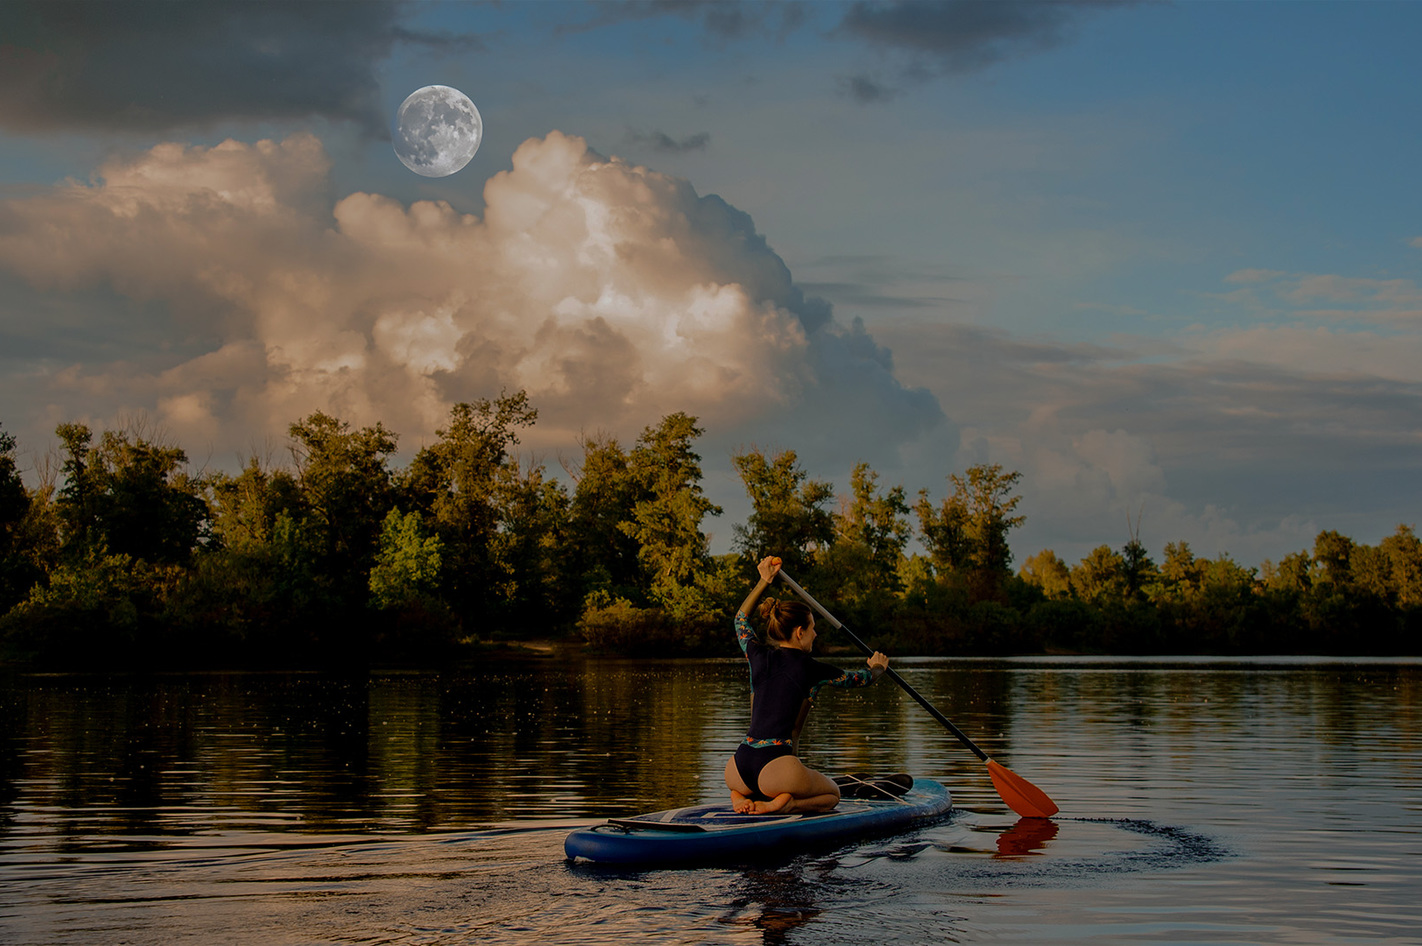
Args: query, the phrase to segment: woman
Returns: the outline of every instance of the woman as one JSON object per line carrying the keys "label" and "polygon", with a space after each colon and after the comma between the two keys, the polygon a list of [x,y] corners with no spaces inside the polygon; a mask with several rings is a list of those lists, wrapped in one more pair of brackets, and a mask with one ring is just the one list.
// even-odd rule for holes
{"label": "woman", "polygon": [[867,659],[868,669],[841,671],[810,656],[816,635],[814,616],[803,602],[767,599],[758,612],[765,622],[768,645],[757,640],[747,618],[779,570],[779,558],[766,557],[758,564],[759,582],[744,601],[734,620],[738,639],[750,665],[753,698],[749,734],[725,766],[725,781],[732,794],[733,809],[738,813],[821,812],[835,808],[841,795],[838,787],[829,777],[808,768],[796,757],[797,741],[812,702],[820,686],[852,687],[869,685],[887,669],[889,659],[878,651]]}

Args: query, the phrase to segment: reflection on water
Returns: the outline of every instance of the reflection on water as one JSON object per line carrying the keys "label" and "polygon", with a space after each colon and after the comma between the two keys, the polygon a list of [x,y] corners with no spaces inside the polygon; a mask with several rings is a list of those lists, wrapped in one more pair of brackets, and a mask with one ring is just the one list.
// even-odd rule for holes
{"label": "reflection on water", "polygon": [[720,768],[745,726],[747,689],[741,662],[582,660],[495,664],[483,670],[343,677],[291,674],[5,678],[0,688],[0,940],[7,943],[228,942],[606,942],[754,943],[982,941],[1135,943],[1144,941],[1281,942],[1416,941],[1422,824],[1422,663],[1263,662],[897,661],[903,676],[991,754],[1048,791],[1064,809],[1056,819],[1017,819],[1005,810],[978,761],[900,692],[886,685],[823,697],[806,732],[807,761],[829,771],[909,770],[951,785],[959,815],[924,830],[743,870],[613,872],[562,861],[562,836],[593,819],[720,798]]}
{"label": "reflection on water", "polygon": [[706,712],[734,694],[740,681],[716,666],[687,668],[601,662],[566,666],[510,666],[475,675],[412,674],[351,678],[310,675],[214,675],[133,679],[33,678],[11,682],[0,728],[10,798],[22,788],[25,806],[49,809],[77,833],[164,834],[231,826],[318,831],[431,829],[513,819],[590,815],[635,808],[652,798],[676,801],[701,794],[699,755],[708,738],[730,746],[735,713]]}
{"label": "reflection on water", "polygon": [[1002,857],[1021,857],[1043,852],[1051,840],[1056,837],[1060,829],[1056,822],[1049,819],[1031,818],[1022,818],[998,836],[996,843],[998,854]]}

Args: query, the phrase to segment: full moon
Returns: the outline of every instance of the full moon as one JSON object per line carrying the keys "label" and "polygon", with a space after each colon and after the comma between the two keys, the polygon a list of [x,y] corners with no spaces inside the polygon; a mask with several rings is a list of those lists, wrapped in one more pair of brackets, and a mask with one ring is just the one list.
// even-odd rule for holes
{"label": "full moon", "polygon": [[431,85],[419,89],[407,97],[398,109],[394,134],[394,150],[400,161],[413,172],[428,177],[444,177],[454,174],[467,165],[477,151],[482,138],[482,119],[473,102],[459,90],[447,86]]}

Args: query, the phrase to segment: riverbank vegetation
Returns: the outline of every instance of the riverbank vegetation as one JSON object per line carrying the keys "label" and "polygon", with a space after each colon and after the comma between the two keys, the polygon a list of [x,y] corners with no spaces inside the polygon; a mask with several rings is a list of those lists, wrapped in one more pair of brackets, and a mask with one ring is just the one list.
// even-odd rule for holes
{"label": "riverbank vegetation", "polygon": [[52,668],[363,665],[375,661],[441,662],[470,656],[511,641],[579,637],[596,651],[656,654],[735,654],[729,623],[757,558],[768,553],[876,646],[896,654],[1153,653],[1422,653],[1422,543],[1406,524],[1373,546],[1324,530],[1310,548],[1258,566],[1197,557],[1185,542],[1167,544],[1158,562],[1135,537],[1118,549],[1104,544],[1072,566],[1047,549],[1015,562],[1009,534],[1020,525],[1017,473],[984,464],[948,476],[943,497],[882,484],[867,462],[854,469],[847,494],[805,472],[792,449],[770,454],[752,447],[732,458],[753,507],[745,523],[733,524],[733,552],[712,556],[705,527],[720,511],[703,492],[697,419],[670,413],[628,445],[602,433],[585,438],[565,482],[518,454],[519,433],[536,422],[537,410],[522,392],[456,405],[437,438],[402,468],[392,464],[398,437],[379,423],[362,429],[319,411],[289,425],[290,462],[253,456],[237,474],[193,472],[185,452],[142,424],[96,434],[82,423],[60,424],[56,459],[33,488],[21,479],[14,438],[0,429],[0,654],[7,663]]}

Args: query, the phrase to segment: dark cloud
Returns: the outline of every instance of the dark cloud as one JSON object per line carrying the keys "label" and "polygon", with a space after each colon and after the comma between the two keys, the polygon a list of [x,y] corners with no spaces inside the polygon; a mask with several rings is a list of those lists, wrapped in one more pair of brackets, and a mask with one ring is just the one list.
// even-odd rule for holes
{"label": "dark cloud", "polygon": [[[939,398],[986,427],[1028,429],[1035,435],[1079,436],[1095,427],[1148,432],[1161,459],[1190,470],[1278,461],[1346,471],[1365,455],[1375,465],[1383,452],[1414,469],[1422,468],[1422,445],[1417,442],[1417,406],[1422,400],[1422,382],[1336,368],[1261,361],[1263,341],[1243,355],[1227,354],[1237,344],[1165,343],[1138,338],[1098,344],[1019,336],[998,329],[906,319],[876,326],[876,336],[898,353],[899,375],[907,385],[932,379]],[[1282,334],[1271,343],[1279,349],[1301,339],[1327,351],[1342,348],[1346,338],[1301,331]]]}
{"label": "dark cloud", "polygon": [[1366,541],[1375,541],[1401,522],[1417,521],[1415,491],[1403,486],[1422,472],[1422,445],[1417,435],[1422,386],[1415,373],[1392,378],[1326,364],[1360,339],[1339,333],[1322,336],[1312,329],[1278,330],[1246,347],[1248,332],[1163,342],[1138,337],[1101,345],[1015,335],[999,329],[908,318],[876,323],[875,338],[895,352],[895,375],[906,388],[924,384],[967,432],[958,463],[1000,462],[1021,472],[1027,524],[1013,546],[1027,555],[1048,546],[1072,562],[1102,540],[1104,526],[1119,522],[1124,544],[1126,517],[1146,508],[1145,542],[1154,550],[1184,538],[1201,554],[1229,553],[1250,564],[1297,549],[1320,528],[1336,528]]}
{"label": "dark cloud", "polygon": [[839,80],[840,89],[843,94],[862,104],[874,104],[887,101],[897,96],[900,89],[887,85],[878,80],[867,75],[842,76]]}
{"label": "dark cloud", "polygon": [[799,2],[769,2],[745,0],[614,0],[596,4],[596,15],[583,22],[561,26],[558,32],[581,32],[630,21],[650,20],[668,15],[675,15],[698,23],[709,38],[725,41],[764,35],[768,32],[782,38],[807,21],[806,4]]}
{"label": "dark cloud", "polygon": [[836,304],[879,309],[920,309],[938,311],[959,300],[942,297],[911,296],[886,292],[876,292],[854,282],[814,282],[806,281],[798,283],[804,290],[823,297],[835,299]]}
{"label": "dark cloud", "polygon": [[43,0],[0,5],[0,126],[27,132],[78,129],[159,131],[231,120],[268,120],[319,116],[354,122],[377,138],[389,135],[379,100],[375,67],[399,43],[415,43],[437,48],[478,48],[478,39],[412,31],[401,25],[410,5],[398,0],[331,2],[244,0],[240,2],[109,2],[105,0]]}
{"label": "dark cloud", "polygon": [[630,132],[628,137],[631,145],[647,148],[660,153],[671,154],[678,154],[696,151],[704,151],[710,144],[710,133],[701,132],[677,139],[661,131],[646,132]]}
{"label": "dark cloud", "polygon": [[1067,40],[1078,21],[1093,11],[1136,3],[1140,0],[860,0],[851,4],[815,7],[798,2],[744,2],[740,0],[625,0],[595,4],[593,16],[555,28],[557,33],[573,33],[670,16],[696,22],[706,38],[721,43],[772,36],[778,40],[807,25],[826,8],[845,11],[839,22],[828,28],[828,35],[875,47],[893,56],[890,78],[869,70],[839,76],[836,81],[842,95],[865,105],[891,101],[904,90],[947,74],[961,74],[983,69],[1002,61],[1050,48]]}
{"label": "dark cloud", "polygon": [[852,5],[837,30],[842,34],[885,48],[917,54],[928,59],[934,71],[950,73],[973,72],[1009,58],[1053,47],[1063,41],[1076,21],[1091,11],[1122,5],[1122,0],[969,0],[872,2],[863,0]]}
{"label": "dark cloud", "polygon": [[857,312],[920,310],[945,311],[969,301],[956,291],[967,283],[948,267],[928,265],[875,254],[835,254],[800,261],[795,270],[802,275],[796,281],[805,291],[824,298],[836,306],[848,307]]}

